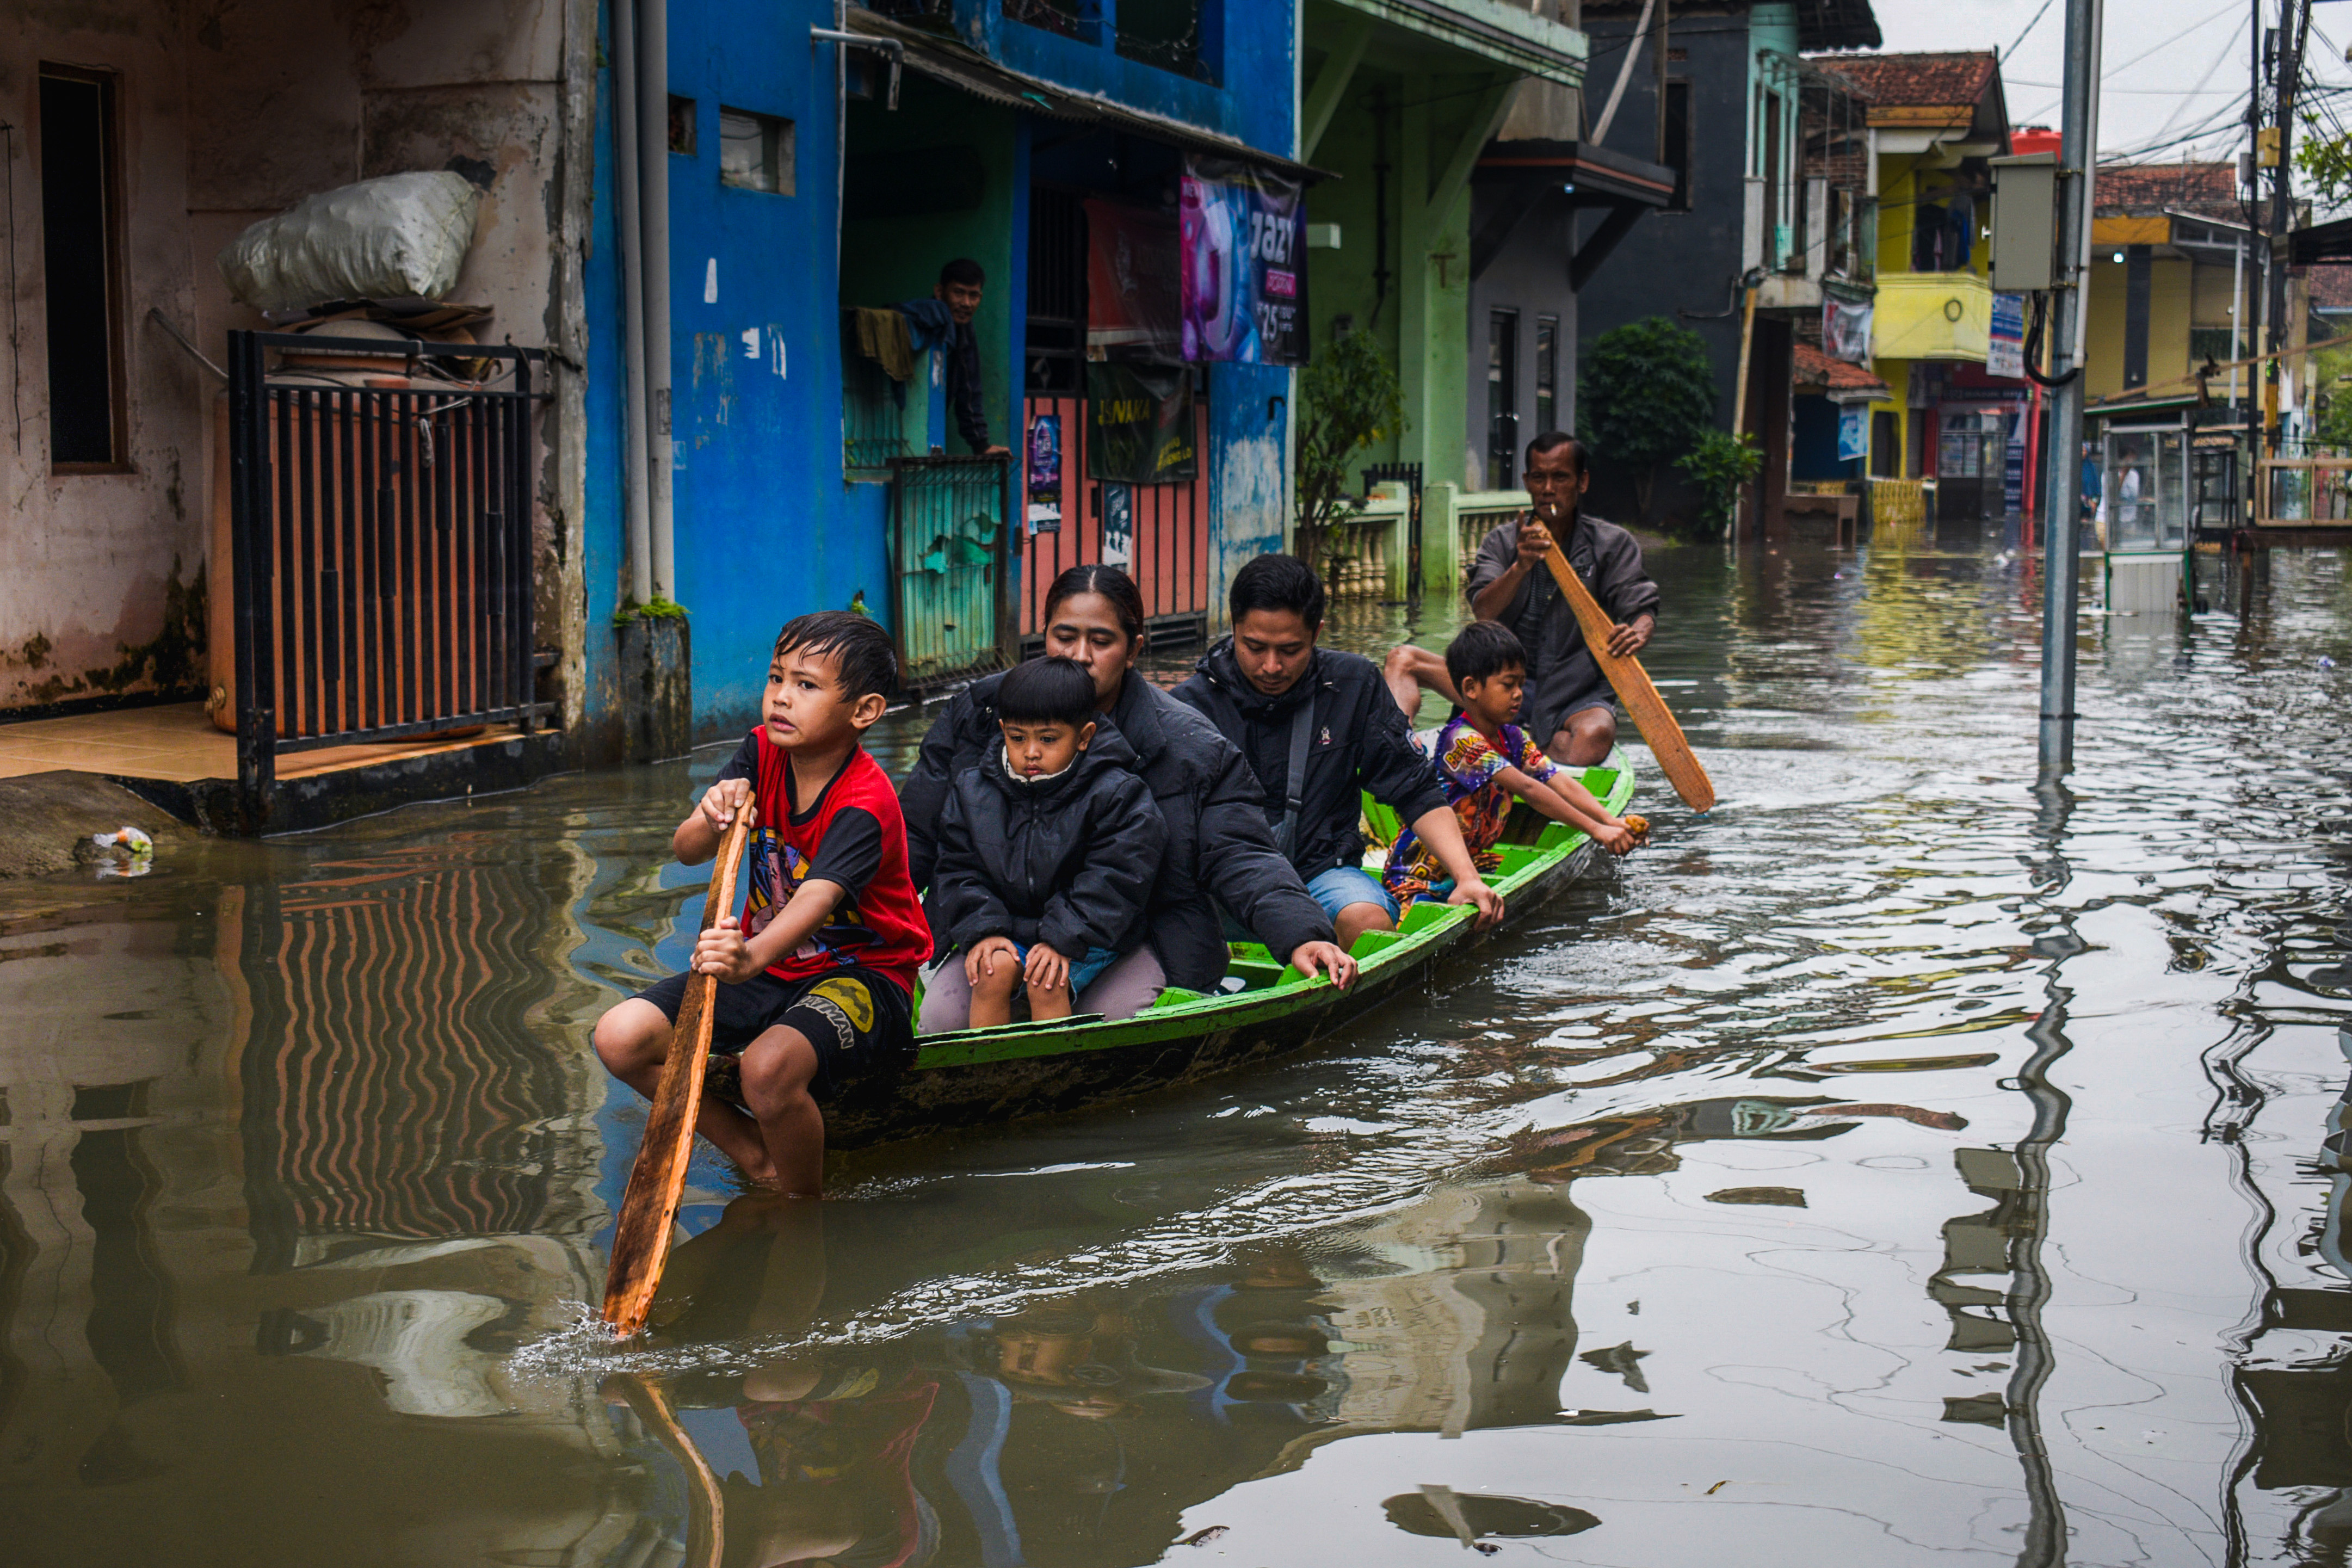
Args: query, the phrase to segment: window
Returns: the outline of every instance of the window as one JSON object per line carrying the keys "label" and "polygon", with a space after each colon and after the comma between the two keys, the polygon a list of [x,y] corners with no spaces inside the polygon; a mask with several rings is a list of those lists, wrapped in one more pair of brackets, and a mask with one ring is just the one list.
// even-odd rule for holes
{"label": "window", "polygon": [[1222,0],[1119,0],[1114,14],[1118,54],[1206,81],[1217,80],[1216,62],[1221,47]]}
{"label": "window", "polygon": [[1003,10],[1007,19],[1021,22],[1090,44],[1099,43],[1099,0],[1003,0]]}
{"label": "window", "polygon": [[697,126],[696,103],[693,99],[672,94],[668,98],[668,147],[672,153],[692,156],[697,153]]}
{"label": "window", "polygon": [[2239,357],[2235,344],[2236,332],[2232,327],[2192,328],[2189,334],[2189,359],[2192,368],[2209,363],[2226,364]]}
{"label": "window", "polygon": [[1559,320],[1552,316],[1539,316],[1537,321],[1535,352],[1535,412],[1538,433],[1559,430],[1557,396],[1557,374]]}
{"label": "window", "polygon": [[1082,396],[1086,375],[1087,310],[1086,293],[1089,234],[1080,194],[1056,186],[1032,184],[1029,210],[1024,389],[1030,395]]}
{"label": "window", "polygon": [[794,195],[794,129],[792,121],[781,118],[722,106],[719,113],[721,184],[738,188],[785,195]]}
{"label": "window", "polygon": [[1499,310],[1491,312],[1487,390],[1489,428],[1486,485],[1491,489],[1515,489],[1517,449],[1517,311]]}
{"label": "window", "polygon": [[1675,171],[1675,186],[1666,210],[1692,211],[1691,151],[1694,143],[1691,121],[1692,100],[1689,81],[1669,79],[1666,89],[1665,116],[1659,161]]}
{"label": "window", "polygon": [[43,66],[39,81],[41,184],[51,458],[52,468],[67,471],[119,468],[126,465],[126,426],[121,368],[121,211],[113,78],[108,76]]}

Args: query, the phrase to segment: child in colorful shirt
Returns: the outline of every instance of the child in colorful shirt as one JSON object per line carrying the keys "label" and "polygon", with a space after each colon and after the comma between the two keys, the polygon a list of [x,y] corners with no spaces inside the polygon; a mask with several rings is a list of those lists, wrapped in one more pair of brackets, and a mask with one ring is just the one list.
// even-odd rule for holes
{"label": "child in colorful shirt", "polygon": [[[1517,797],[1555,820],[1588,834],[1612,854],[1622,856],[1632,849],[1639,830],[1612,815],[1579,781],[1574,772],[1553,762],[1517,723],[1526,677],[1526,654],[1517,636],[1496,621],[1478,621],[1465,628],[1446,648],[1447,671],[1461,697],[1462,711],[1440,731],[1433,749],[1435,772],[1481,872],[1499,868],[1500,857],[1494,852]],[[1398,837],[1383,870],[1383,884],[1402,906],[1418,900],[1444,900],[1452,886],[1434,856],[1409,826]]]}

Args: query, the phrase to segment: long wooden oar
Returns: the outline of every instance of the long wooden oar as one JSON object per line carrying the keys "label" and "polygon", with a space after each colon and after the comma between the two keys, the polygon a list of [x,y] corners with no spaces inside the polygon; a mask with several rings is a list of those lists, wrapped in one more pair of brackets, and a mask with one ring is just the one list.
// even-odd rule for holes
{"label": "long wooden oar", "polygon": [[1578,619],[1587,647],[1648,743],[1661,769],[1685,803],[1696,812],[1710,812],[1717,801],[1710,779],[1692,751],[1678,724],[1637,658],[1612,655],[1606,645],[1614,626],[1555,542],[1547,554],[1549,570]]}
{"label": "long wooden oar", "polygon": [[[711,1036],[717,976],[691,973],[623,1201],[610,1255],[603,1315],[621,1335],[632,1334],[643,1327],[670,1247],[674,1217],[688,1170]],[[746,801],[719,845],[699,930],[707,930],[732,911],[740,863],[757,810]]]}

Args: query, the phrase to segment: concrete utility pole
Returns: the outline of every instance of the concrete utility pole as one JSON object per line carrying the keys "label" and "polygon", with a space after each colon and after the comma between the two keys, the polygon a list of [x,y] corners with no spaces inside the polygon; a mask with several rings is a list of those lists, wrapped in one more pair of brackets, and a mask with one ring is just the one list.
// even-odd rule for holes
{"label": "concrete utility pole", "polygon": [[2096,92],[2103,29],[2103,0],[2066,0],[2057,265],[2049,340],[2052,345],[2050,427],[2051,461],[2047,480],[2039,759],[2041,779],[2047,784],[2071,769],[2074,710],[2084,387],[2080,372],[2090,272],[2088,259],[2097,128]]}
{"label": "concrete utility pole", "polygon": [[[2310,0],[2281,0],[2281,19],[2275,61],[2276,164],[2273,171],[2273,195],[2270,229],[2273,237],[2284,237],[2294,226],[2291,166],[2294,101],[2300,79],[2310,18]],[[2267,285],[2264,313],[2267,323],[2264,408],[2266,447],[2274,456],[2279,447],[2280,383],[2283,366],[2279,352],[2287,346],[2286,268],[2273,258],[2266,267]]]}

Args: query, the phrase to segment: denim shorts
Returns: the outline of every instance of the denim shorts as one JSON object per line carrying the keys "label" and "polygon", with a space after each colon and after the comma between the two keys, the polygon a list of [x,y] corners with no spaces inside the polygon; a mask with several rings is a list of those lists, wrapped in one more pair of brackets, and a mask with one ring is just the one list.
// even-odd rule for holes
{"label": "denim shorts", "polygon": [[1307,890],[1335,923],[1341,909],[1350,904],[1370,903],[1381,908],[1392,922],[1401,914],[1399,902],[1376,877],[1359,868],[1343,866],[1323,871],[1307,882]]}
{"label": "denim shorts", "polygon": [[[1114,950],[1101,947],[1087,949],[1083,955],[1070,959],[1069,993],[1074,999],[1123,955]],[[1025,964],[1030,948],[1015,942],[1014,945],[1022,962]]]}

